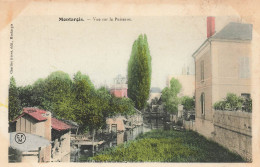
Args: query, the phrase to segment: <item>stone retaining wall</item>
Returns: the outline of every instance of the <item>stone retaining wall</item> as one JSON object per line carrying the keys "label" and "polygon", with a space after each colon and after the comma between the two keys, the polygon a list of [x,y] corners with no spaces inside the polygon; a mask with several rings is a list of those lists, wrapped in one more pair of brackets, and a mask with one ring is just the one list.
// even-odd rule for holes
{"label": "stone retaining wall", "polygon": [[215,111],[214,116],[214,129],[213,140],[227,148],[233,152],[234,152],[240,155],[244,158],[250,161],[252,160],[252,118],[251,113],[240,112],[234,111]]}

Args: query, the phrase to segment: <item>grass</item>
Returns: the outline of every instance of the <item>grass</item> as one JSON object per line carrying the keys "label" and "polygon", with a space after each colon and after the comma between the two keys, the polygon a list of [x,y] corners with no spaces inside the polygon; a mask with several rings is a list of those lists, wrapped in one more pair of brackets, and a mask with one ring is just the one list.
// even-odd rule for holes
{"label": "grass", "polygon": [[223,147],[212,141],[207,140],[206,138],[193,131],[179,131],[167,130],[169,131],[161,130],[154,130],[147,133],[140,135],[136,140],[128,142],[106,150],[93,157],[87,158],[82,158],[79,160],[84,161],[107,162],[245,162],[240,156],[233,153]]}

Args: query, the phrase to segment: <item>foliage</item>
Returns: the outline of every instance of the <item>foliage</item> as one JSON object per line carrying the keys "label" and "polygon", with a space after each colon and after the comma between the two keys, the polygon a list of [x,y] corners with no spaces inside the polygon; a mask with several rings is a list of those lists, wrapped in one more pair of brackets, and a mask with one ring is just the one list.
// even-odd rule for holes
{"label": "foliage", "polygon": [[33,100],[34,94],[32,90],[34,88],[30,85],[22,87],[18,87],[19,97],[19,98],[21,101],[21,106],[24,107],[32,107],[36,105],[32,102]]}
{"label": "foliage", "polygon": [[[60,118],[74,121],[78,123],[82,128],[82,130],[93,130],[102,128],[106,123],[106,118],[111,117],[118,114],[127,115],[131,115],[135,113],[134,105],[131,99],[125,98],[118,98],[111,95],[107,89],[103,87],[96,89],[87,75],[77,72],[74,76],[72,81],[68,74],[61,71],[57,71],[50,74],[47,78],[43,79],[39,79],[32,85],[28,85],[23,87],[19,87],[16,92],[16,88],[14,79],[11,79],[12,83],[10,89],[10,96],[9,100],[12,100],[11,104],[17,104],[18,107],[37,107],[46,110],[51,111],[54,116]],[[19,114],[15,114],[17,112],[10,112],[10,114],[13,114],[11,117],[15,117]],[[10,105],[11,107],[16,105]]]}
{"label": "foliage", "polygon": [[72,81],[67,73],[61,71],[57,71],[52,73],[44,80],[44,87],[42,88],[44,91],[42,94],[44,98],[43,103],[42,101],[42,106],[44,106],[44,109],[48,110],[53,112],[57,117],[70,118],[71,114],[70,115],[71,109],[70,107],[73,102],[71,97],[72,93]]}
{"label": "foliage", "polygon": [[183,109],[187,111],[191,111],[194,110],[195,106],[195,98],[194,97],[192,98],[188,96],[183,96],[181,99],[181,104],[183,105]]}
{"label": "foliage", "polygon": [[81,73],[79,70],[74,76],[73,80],[74,78],[74,81],[80,80],[84,80],[88,83],[90,87],[94,89],[94,86],[89,77],[89,76],[86,75]]}
{"label": "foliage", "polygon": [[119,97],[112,96],[112,98],[110,102],[111,109],[110,113],[112,113],[109,115],[116,115],[118,114],[126,116],[128,115],[132,115],[136,113],[136,111],[134,107],[134,103],[131,99],[127,98],[117,98]]}
{"label": "foliage", "polygon": [[12,121],[13,120],[20,114],[21,110],[20,104],[21,102],[18,96],[18,88],[16,87],[16,83],[14,77],[11,77],[10,79],[9,92],[9,96],[8,101],[9,99],[8,111],[9,111],[8,113],[9,121]]}
{"label": "foliage", "polygon": [[130,99],[132,99],[137,109],[141,110],[145,107],[149,94],[151,82],[151,58],[148,44],[146,35],[139,35],[138,39],[133,43],[132,50],[130,58],[128,62],[128,95]]}
{"label": "foliage", "polygon": [[177,96],[181,89],[181,85],[179,81],[177,79],[173,78],[172,78],[170,82],[170,87],[167,87],[162,90],[162,96],[161,96],[163,104],[164,104],[164,110],[171,113],[177,113],[178,111],[178,105],[180,102],[179,98]]}
{"label": "foliage", "polygon": [[252,101],[249,97],[249,99],[238,96],[232,93],[228,93],[225,99],[223,100],[221,100],[215,103],[213,106],[215,110],[222,110],[233,111],[242,110],[242,109],[248,112],[251,112],[252,110]]}
{"label": "foliage", "polygon": [[73,88],[73,94],[75,94],[74,103],[74,113],[77,123],[82,126],[86,128],[89,124],[90,116],[91,109],[90,111],[91,103],[91,99],[94,95],[94,91],[91,87],[88,81],[83,77],[77,76],[78,77],[74,77]]}
{"label": "foliage", "polygon": [[223,147],[212,141],[207,140],[206,138],[193,131],[177,131],[167,130],[169,131],[161,130],[154,130],[147,133],[140,135],[135,141],[131,141],[120,145],[114,148],[110,148],[99,154],[93,157],[87,159],[85,158],[81,158],[81,161],[89,161],[93,160],[99,162],[107,162],[105,161],[114,162],[175,162],[245,162],[239,155],[232,153]]}
{"label": "foliage", "polygon": [[147,112],[160,112],[160,107],[158,107],[162,104],[161,100],[160,100],[156,97],[153,99],[152,99],[150,103],[147,103],[145,108]]}
{"label": "foliage", "polygon": [[245,98],[244,101],[243,105],[242,110],[248,112],[252,112],[252,99],[250,98]]}
{"label": "foliage", "polygon": [[182,120],[177,120],[176,125],[178,126],[182,126],[183,124]]}

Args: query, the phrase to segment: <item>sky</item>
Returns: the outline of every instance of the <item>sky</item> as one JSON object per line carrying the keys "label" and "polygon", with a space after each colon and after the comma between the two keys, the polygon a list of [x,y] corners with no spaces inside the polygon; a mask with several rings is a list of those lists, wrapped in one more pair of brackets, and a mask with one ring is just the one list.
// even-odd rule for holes
{"label": "sky", "polygon": [[[86,21],[82,22],[59,22],[59,16],[25,16],[19,17],[13,21],[14,29],[14,70],[13,75],[18,86],[22,86],[34,83],[39,78],[45,78],[52,72],[59,70],[66,72],[72,77],[78,71],[88,75],[96,87],[104,85],[111,86],[115,77],[119,74],[126,76],[127,72],[127,64],[130,57],[133,42],[135,41],[140,34],[146,34],[152,59],[152,80],[151,87],[158,87],[162,89],[166,86],[166,80],[168,75],[176,75],[181,74],[183,67],[189,67],[191,74],[194,74],[194,61],[191,54],[206,40],[206,16],[192,16],[150,17],[145,16],[135,17],[128,17],[133,21],[127,22],[99,22],[93,21],[93,17],[108,18],[105,16],[80,16]],[[231,17],[216,17],[216,32],[231,20],[238,19],[234,16]]]}

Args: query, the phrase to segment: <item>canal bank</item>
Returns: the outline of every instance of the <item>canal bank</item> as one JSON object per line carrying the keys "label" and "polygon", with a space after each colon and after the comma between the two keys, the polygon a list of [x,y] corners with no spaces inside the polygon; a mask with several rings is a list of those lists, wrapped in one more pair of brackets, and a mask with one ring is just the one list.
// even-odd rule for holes
{"label": "canal bank", "polygon": [[[134,128],[130,129],[126,129],[125,131],[121,131],[116,133],[108,133],[110,134],[102,133],[100,135],[100,140],[98,140],[93,143],[90,141],[84,145],[79,146],[74,143],[71,144],[71,153],[70,157],[71,157],[70,161],[73,162],[80,162],[80,159],[84,158],[85,159],[89,157],[93,157],[93,155],[95,155],[109,148],[113,148],[121,144],[126,143],[126,142],[135,140],[138,136],[154,129],[168,129],[170,128],[170,124],[166,123],[162,118],[152,118],[148,119],[143,119],[143,124],[139,126],[135,126]],[[95,145],[93,151],[93,144]]]}
{"label": "canal bank", "polygon": [[155,129],[145,133],[139,135],[135,140],[129,141],[112,148],[106,150],[100,153],[93,157],[88,158],[83,156],[80,161],[91,162],[246,162],[242,157],[238,155],[231,152],[223,147],[212,141],[207,140],[206,138],[193,131],[179,131],[171,129],[170,130],[160,129]]}

